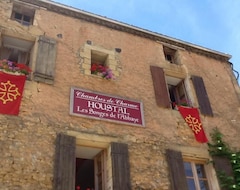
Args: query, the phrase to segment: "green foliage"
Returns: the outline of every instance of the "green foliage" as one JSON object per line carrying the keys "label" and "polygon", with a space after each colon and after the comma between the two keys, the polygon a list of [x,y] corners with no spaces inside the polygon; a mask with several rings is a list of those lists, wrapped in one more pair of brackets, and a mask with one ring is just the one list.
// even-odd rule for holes
{"label": "green foliage", "polygon": [[233,176],[227,176],[227,174],[223,171],[217,171],[217,175],[220,183],[220,185],[223,189],[230,190],[240,190],[240,151],[236,152],[231,150],[227,144],[222,140],[223,136],[220,131],[219,131],[216,127],[211,135],[212,141],[212,143],[208,143],[209,151],[210,155],[215,156],[227,158],[231,163],[233,172]]}
{"label": "green foliage", "polygon": [[223,135],[221,134],[217,128],[214,129],[212,134],[210,134],[212,139],[213,144],[209,143],[208,142],[209,151],[210,155],[215,156],[220,156],[229,157],[231,153],[231,151],[227,144],[222,140]]}

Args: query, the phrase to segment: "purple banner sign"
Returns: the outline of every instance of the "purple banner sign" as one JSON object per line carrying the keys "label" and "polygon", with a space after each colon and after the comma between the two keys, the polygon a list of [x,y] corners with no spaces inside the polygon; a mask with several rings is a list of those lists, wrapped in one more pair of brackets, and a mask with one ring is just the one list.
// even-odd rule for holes
{"label": "purple banner sign", "polygon": [[129,100],[114,96],[105,95],[101,93],[92,92],[90,91],[72,87],[71,89],[70,102],[70,114],[78,116],[89,117],[96,119],[101,119],[118,122],[129,124],[133,125],[144,126],[143,110],[143,106],[141,102]]}

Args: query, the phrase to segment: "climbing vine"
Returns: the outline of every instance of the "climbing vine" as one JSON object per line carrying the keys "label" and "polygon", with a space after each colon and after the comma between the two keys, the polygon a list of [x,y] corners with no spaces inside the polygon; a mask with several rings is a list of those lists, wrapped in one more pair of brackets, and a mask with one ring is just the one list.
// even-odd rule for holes
{"label": "climbing vine", "polygon": [[212,143],[208,143],[209,151],[210,155],[214,157],[217,157],[226,159],[231,163],[232,171],[232,176],[227,175],[225,171],[222,171],[216,170],[218,178],[221,188],[228,190],[240,190],[240,151],[233,151],[228,145],[228,144],[223,141],[223,135],[216,127],[211,134]]}

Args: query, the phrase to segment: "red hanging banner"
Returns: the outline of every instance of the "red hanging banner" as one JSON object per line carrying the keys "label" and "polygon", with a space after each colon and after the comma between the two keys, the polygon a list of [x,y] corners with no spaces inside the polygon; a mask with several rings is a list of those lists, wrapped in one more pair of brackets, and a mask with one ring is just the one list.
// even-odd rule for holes
{"label": "red hanging banner", "polygon": [[9,74],[2,72],[0,72],[0,114],[17,115],[19,114],[19,109],[22,97],[22,95],[26,79],[26,76],[24,75],[17,75]]}
{"label": "red hanging banner", "polygon": [[209,142],[205,134],[200,118],[199,113],[197,108],[192,108],[180,106],[178,106],[178,109],[181,114],[188,125],[192,130],[194,134],[197,141],[203,143]]}

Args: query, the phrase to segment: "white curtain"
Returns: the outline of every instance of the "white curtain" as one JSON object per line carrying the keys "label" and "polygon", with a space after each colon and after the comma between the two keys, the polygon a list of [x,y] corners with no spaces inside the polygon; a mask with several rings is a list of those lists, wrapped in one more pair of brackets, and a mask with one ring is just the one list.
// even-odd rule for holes
{"label": "white curtain", "polygon": [[26,52],[18,51],[18,61],[16,62],[21,63],[23,63],[27,65],[28,63],[28,52]]}

